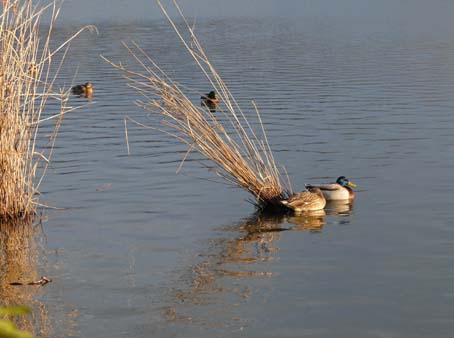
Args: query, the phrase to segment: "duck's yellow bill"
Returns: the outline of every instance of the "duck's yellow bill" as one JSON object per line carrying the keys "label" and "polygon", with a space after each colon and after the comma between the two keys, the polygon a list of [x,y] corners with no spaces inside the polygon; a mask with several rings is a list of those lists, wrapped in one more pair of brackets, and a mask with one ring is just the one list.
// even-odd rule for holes
{"label": "duck's yellow bill", "polygon": [[348,183],[349,188],[350,187],[356,187],[357,185],[350,181]]}

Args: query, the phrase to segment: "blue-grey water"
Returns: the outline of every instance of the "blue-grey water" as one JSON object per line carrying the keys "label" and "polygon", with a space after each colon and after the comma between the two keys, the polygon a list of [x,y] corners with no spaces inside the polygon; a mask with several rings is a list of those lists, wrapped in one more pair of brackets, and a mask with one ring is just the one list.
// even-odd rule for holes
{"label": "blue-grey water", "polygon": [[[100,59],[99,54],[131,65],[131,60],[120,41],[137,41],[171,76],[201,92],[211,89],[164,20],[98,26],[99,35],[86,32],[73,43],[58,83],[63,84],[93,82],[94,96],[91,101],[73,96],[69,104],[84,106],[66,116],[61,127],[51,167],[42,186],[41,202],[66,210],[47,210],[41,238],[42,246],[36,269],[54,280],[33,296],[46,314],[47,322],[35,324],[42,336],[63,337],[399,337],[451,337],[454,327],[454,240],[452,200],[454,185],[454,24],[439,22],[431,14],[429,23],[394,14],[382,20],[344,16],[299,19],[290,17],[197,19],[196,30],[211,60],[244,110],[254,118],[251,100],[256,101],[277,162],[285,166],[295,190],[302,189],[305,183],[332,180],[343,174],[359,185],[353,207],[329,206],[325,215],[308,219],[293,217],[255,217],[247,192],[199,178],[215,178],[195,161],[188,161],[179,175],[175,173],[187,149],[169,136],[128,124],[131,155],[127,154],[123,118],[130,116],[153,125],[158,122],[133,105],[137,97],[117,71]],[[77,26],[59,26],[54,33],[60,40],[69,35]]]}

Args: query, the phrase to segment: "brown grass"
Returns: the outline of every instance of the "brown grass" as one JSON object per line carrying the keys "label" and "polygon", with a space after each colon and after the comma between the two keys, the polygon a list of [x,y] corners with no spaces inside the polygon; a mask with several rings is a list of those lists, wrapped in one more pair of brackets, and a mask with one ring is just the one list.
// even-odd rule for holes
{"label": "brown grass", "polygon": [[[188,144],[188,154],[183,158],[183,162],[191,151],[196,151],[215,164],[215,173],[228,183],[245,189],[254,196],[254,203],[260,208],[280,205],[278,201],[287,197],[291,191],[289,182],[284,186],[281,174],[275,161],[258,111],[254,103],[254,115],[258,120],[261,130],[255,131],[228,88],[207,57],[193,29],[186,20],[176,2],[173,3],[185,25],[187,32],[181,32],[159,1],[159,5],[184,46],[208,81],[208,87],[214,89],[218,94],[221,109],[219,113],[225,117],[222,123],[216,114],[206,108],[194,103],[183,91],[185,88],[169,77],[137,43],[124,44],[134,61],[141,67],[141,71],[135,71],[119,63],[104,59],[122,72],[133,88],[145,98],[137,103],[140,107],[161,117],[164,128],[158,129]],[[189,39],[183,36],[189,32]],[[211,170],[211,166],[205,165]]]}
{"label": "brown grass", "polygon": [[[0,219],[4,220],[33,217],[38,206],[38,191],[47,169],[62,117],[65,113],[74,109],[67,105],[68,91],[55,91],[54,85],[61,63],[52,66],[52,60],[60,50],[64,58],[70,41],[82,31],[85,27],[53,51],[50,46],[53,27],[59,11],[58,1],[51,1],[45,5],[29,0],[18,1],[3,0],[1,4],[0,31],[0,198]],[[41,18],[46,14],[50,14],[50,22],[45,31],[40,28]],[[46,123],[51,125],[51,132],[46,135],[41,130]]]}

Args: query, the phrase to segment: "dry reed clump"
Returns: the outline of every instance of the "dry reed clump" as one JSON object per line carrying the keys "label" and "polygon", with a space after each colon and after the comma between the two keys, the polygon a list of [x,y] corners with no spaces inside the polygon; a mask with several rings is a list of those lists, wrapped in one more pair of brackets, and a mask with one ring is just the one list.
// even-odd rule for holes
{"label": "dry reed clump", "polygon": [[[29,0],[18,1],[2,0],[1,4],[0,31],[0,220],[34,217],[38,204],[38,189],[47,169],[62,116],[73,108],[67,106],[68,92],[63,90],[56,92],[53,85],[62,63],[52,66],[52,60],[56,53],[61,51],[64,59],[70,41],[81,32],[84,28],[54,50],[51,50],[50,41],[53,28],[59,9],[57,1],[51,1],[45,5]],[[48,28],[44,31],[40,27],[42,16],[48,13],[50,17]],[[47,135],[40,131],[46,123],[50,124],[51,133]]]}
{"label": "dry reed clump", "polygon": [[[109,63],[124,73],[125,78],[129,81],[129,85],[145,98],[136,103],[145,110],[161,116],[164,127],[162,131],[180,140],[188,145],[188,152],[183,161],[192,150],[198,151],[207,159],[212,161],[216,166],[215,173],[229,183],[245,189],[255,197],[254,204],[260,209],[280,206],[279,201],[288,197],[291,192],[290,183],[282,184],[282,176],[276,164],[268,142],[258,111],[254,103],[255,112],[261,129],[258,134],[253,128],[226,85],[210,62],[192,28],[183,15],[177,3],[173,2],[189,34],[189,38],[185,38],[160,2],[157,1],[182,43],[208,81],[211,87],[218,93],[219,101],[222,105],[220,112],[226,118],[221,121],[210,109],[195,104],[184,94],[182,86],[168,76],[138,44],[134,43],[130,46],[124,43],[132,58],[142,70],[136,71],[123,65],[104,58]],[[210,169],[210,165],[204,164]]]}

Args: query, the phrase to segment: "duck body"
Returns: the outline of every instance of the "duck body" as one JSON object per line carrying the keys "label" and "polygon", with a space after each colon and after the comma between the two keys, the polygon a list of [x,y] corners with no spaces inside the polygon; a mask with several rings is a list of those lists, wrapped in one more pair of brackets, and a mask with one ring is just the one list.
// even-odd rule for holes
{"label": "duck body", "polygon": [[354,201],[355,194],[351,187],[356,187],[356,184],[355,184],[349,180],[344,176],[340,176],[334,183],[309,184],[305,187],[309,189],[314,188],[319,188],[327,201]]}
{"label": "duck body", "polygon": [[88,98],[92,97],[93,91],[92,83],[88,82],[87,83],[79,85],[77,85],[71,88],[71,92],[75,95],[83,96],[84,97]]}
{"label": "duck body", "polygon": [[307,190],[293,195],[287,199],[281,201],[281,204],[292,210],[296,213],[300,213],[304,212],[322,210],[326,204],[326,200],[320,188],[314,187],[308,187]]}
{"label": "duck body", "polygon": [[215,105],[217,104],[219,100],[215,91],[210,91],[210,92],[206,94],[201,96],[202,103],[209,105]]}

